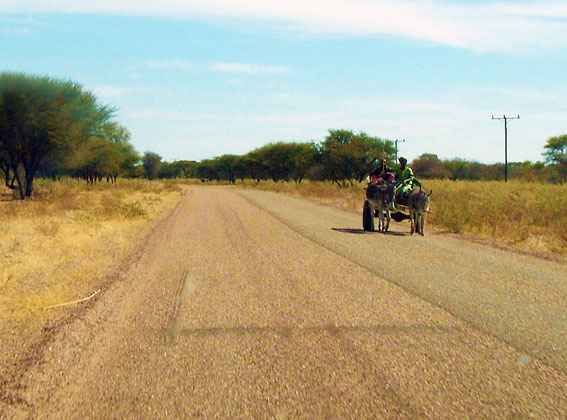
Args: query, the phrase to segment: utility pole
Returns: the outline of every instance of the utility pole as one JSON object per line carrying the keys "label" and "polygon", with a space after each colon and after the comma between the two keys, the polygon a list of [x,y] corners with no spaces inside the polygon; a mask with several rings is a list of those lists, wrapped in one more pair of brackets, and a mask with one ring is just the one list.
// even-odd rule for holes
{"label": "utility pole", "polygon": [[516,116],[518,117],[506,117],[506,115],[500,118],[495,118],[492,114],[492,119],[495,120],[499,120],[504,121],[505,129],[505,182],[507,182],[508,173],[507,160],[507,124],[508,120],[516,119],[520,119],[519,115]]}
{"label": "utility pole", "polygon": [[398,143],[402,143],[405,142],[405,139],[400,140],[396,139],[395,142],[395,147],[396,159],[396,163],[398,160]]}

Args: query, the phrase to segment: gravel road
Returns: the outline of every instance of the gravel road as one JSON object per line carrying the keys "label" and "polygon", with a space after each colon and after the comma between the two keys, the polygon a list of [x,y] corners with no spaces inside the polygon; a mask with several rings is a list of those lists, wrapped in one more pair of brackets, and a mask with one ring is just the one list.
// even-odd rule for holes
{"label": "gravel road", "polygon": [[213,187],[191,187],[175,210],[153,231],[140,256],[119,280],[109,285],[74,319],[61,326],[22,376],[18,398],[0,417],[50,419],[165,419],[395,419],[516,418],[567,419],[567,272],[565,264],[517,254],[427,231],[425,237],[410,237],[408,224],[395,224],[393,234],[363,233],[360,215],[270,193]]}

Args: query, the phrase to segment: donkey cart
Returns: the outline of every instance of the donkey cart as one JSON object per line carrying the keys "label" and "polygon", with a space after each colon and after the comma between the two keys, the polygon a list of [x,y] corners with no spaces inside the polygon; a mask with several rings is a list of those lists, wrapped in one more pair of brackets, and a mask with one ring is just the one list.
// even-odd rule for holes
{"label": "donkey cart", "polygon": [[[408,219],[410,220],[410,234],[416,232],[422,236],[424,235],[425,213],[429,212],[429,199],[431,192],[427,193],[420,188],[414,190],[406,200],[397,193],[394,199],[394,205],[391,207],[394,185],[387,183],[375,185],[369,185],[366,191],[366,199],[364,202],[362,218],[363,231],[377,231],[385,234],[389,229],[391,218],[398,222]],[[378,218],[378,229],[375,229],[375,218]]]}

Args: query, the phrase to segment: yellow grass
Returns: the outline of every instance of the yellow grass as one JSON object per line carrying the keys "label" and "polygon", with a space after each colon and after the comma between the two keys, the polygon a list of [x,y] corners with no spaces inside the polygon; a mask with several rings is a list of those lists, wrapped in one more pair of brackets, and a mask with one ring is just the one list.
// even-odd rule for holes
{"label": "yellow grass", "polygon": [[440,181],[427,181],[428,188],[433,188],[432,211],[429,220],[438,226],[453,232],[473,235],[502,241],[533,250],[563,254],[567,253],[567,185],[560,185],[513,182],[504,183],[495,181],[490,182]]}
{"label": "yellow grass", "polygon": [[[527,250],[559,254],[567,254],[567,185],[540,184],[536,183],[432,180],[425,180],[422,185],[427,191],[434,190],[431,199],[431,212],[427,217],[427,222],[445,231],[508,243]],[[291,183],[264,181],[257,183],[248,181],[243,184],[237,183],[239,187],[259,189],[283,193],[306,198],[337,207],[362,212],[366,183],[356,183],[352,187],[340,188],[328,182],[313,182]]]}
{"label": "yellow grass", "polygon": [[133,247],[137,239],[146,232],[152,220],[158,218],[175,205],[180,196],[181,189],[173,184],[154,181],[132,180],[120,180],[116,186],[104,182],[94,186],[72,180],[57,181],[38,181],[35,195],[30,201],[12,201],[9,189],[0,190],[0,319],[24,319],[31,315],[48,315],[42,309],[48,306],[78,299],[90,295]]}

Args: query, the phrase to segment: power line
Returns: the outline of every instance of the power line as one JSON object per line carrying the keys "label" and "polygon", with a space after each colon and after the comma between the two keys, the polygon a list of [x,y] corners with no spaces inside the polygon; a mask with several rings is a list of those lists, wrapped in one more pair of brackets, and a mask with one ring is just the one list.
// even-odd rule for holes
{"label": "power line", "polygon": [[516,116],[518,117],[506,117],[506,115],[500,118],[499,117],[495,118],[493,114],[491,119],[496,120],[502,120],[504,121],[505,131],[505,182],[507,182],[508,171],[507,162],[507,124],[508,120],[516,119],[520,119],[519,115]]}
{"label": "power line", "polygon": [[557,109],[553,110],[541,111],[528,112],[522,113],[525,115],[529,115],[540,114],[558,112],[562,112],[567,111],[567,108],[562,108],[564,109]]}

